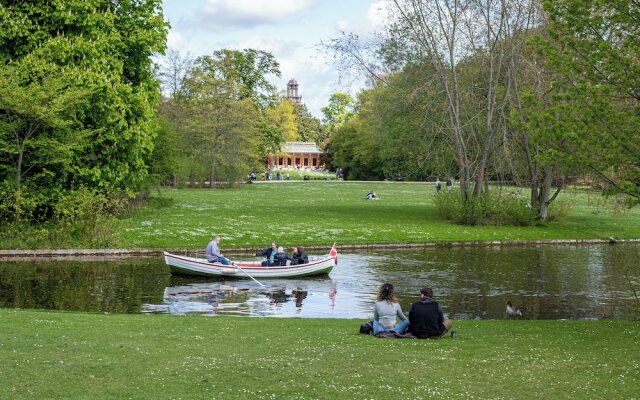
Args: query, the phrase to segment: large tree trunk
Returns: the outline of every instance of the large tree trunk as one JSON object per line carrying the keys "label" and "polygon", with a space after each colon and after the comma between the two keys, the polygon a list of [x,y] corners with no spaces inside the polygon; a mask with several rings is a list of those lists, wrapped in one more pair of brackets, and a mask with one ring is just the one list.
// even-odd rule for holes
{"label": "large tree trunk", "polygon": [[212,158],[210,173],[210,188],[214,188],[214,183],[216,164],[216,158],[214,155]]}
{"label": "large tree trunk", "polygon": [[542,185],[539,189],[538,219],[545,221],[548,219],[548,212],[549,206],[551,202],[551,192],[553,177],[553,167],[548,167],[544,169],[544,176],[543,180]]}
{"label": "large tree trunk", "polygon": [[22,166],[23,161],[24,149],[24,142],[22,142],[19,147],[18,160],[17,159],[16,172],[16,193],[19,194],[21,189]]}

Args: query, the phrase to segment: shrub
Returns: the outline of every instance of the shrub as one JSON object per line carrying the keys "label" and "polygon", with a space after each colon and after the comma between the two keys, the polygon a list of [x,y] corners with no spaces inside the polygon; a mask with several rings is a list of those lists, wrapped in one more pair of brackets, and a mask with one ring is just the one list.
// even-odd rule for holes
{"label": "shrub", "polygon": [[564,219],[568,216],[572,209],[573,203],[568,199],[564,198],[562,199],[557,199],[552,202],[549,207],[547,221],[559,221]]}
{"label": "shrub", "polygon": [[99,247],[108,246],[117,220],[110,214],[122,209],[125,199],[112,199],[100,192],[83,188],[77,190],[66,192],[54,207],[54,221],[56,230],[63,244],[69,239],[73,242]]}
{"label": "shrub", "polygon": [[441,191],[436,194],[434,201],[438,214],[442,219],[451,220],[464,225],[503,225],[530,226],[535,221],[535,213],[525,199],[521,197],[501,192],[495,193],[484,193],[479,197],[472,197],[464,201],[458,191]]}

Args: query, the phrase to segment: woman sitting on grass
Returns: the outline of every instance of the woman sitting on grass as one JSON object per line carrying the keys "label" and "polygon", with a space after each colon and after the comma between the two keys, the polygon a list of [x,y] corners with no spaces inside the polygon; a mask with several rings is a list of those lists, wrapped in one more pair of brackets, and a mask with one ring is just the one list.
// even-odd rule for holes
{"label": "woman sitting on grass", "polygon": [[[377,301],[374,308],[373,334],[375,335],[384,331],[394,331],[399,334],[403,334],[409,325],[409,321],[403,313],[399,304],[396,299],[393,285],[385,282],[380,288],[378,292]],[[396,317],[402,321],[396,325]]]}

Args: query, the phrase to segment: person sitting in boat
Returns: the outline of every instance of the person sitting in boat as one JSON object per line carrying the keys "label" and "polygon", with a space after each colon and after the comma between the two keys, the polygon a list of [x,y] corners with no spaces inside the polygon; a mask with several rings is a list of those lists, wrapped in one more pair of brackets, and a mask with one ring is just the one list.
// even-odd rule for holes
{"label": "person sitting in boat", "polygon": [[303,246],[298,246],[293,248],[292,263],[290,264],[294,265],[305,264],[309,262],[308,254],[305,251]]}
{"label": "person sitting in boat", "polygon": [[266,256],[267,258],[268,259],[262,262],[262,266],[264,266],[273,265],[274,261],[275,255],[277,252],[277,246],[275,242],[271,242],[271,247],[261,251],[255,253],[255,256]]}
{"label": "person sitting in boat", "polygon": [[292,258],[285,252],[283,247],[281,246],[277,248],[277,252],[274,256],[273,265],[276,266],[283,266],[290,265],[292,260]]}
{"label": "person sitting in boat", "polygon": [[219,248],[220,237],[216,235],[212,239],[208,245],[206,249],[206,258],[208,262],[215,263],[220,263],[224,265],[229,265],[229,260],[223,256]]}

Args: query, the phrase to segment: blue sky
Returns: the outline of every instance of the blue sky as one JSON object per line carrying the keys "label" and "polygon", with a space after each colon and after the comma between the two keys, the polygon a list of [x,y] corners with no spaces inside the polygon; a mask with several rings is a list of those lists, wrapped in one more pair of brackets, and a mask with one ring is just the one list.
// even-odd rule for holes
{"label": "blue sky", "polygon": [[[348,85],[340,82],[340,75],[335,66],[329,64],[326,56],[318,51],[317,45],[334,37],[342,30],[365,35],[371,32],[382,19],[381,6],[385,0],[163,0],[164,15],[171,25],[168,40],[169,48],[197,56],[211,53],[217,49],[228,48],[237,49],[252,48],[271,52],[280,64],[282,74],[280,78],[273,76],[269,80],[283,91],[289,79],[294,78],[298,81],[303,101],[314,115],[321,117],[320,108],[325,106],[331,93],[339,91],[354,93],[362,87],[362,79]],[[352,78],[343,82],[353,82]]]}

